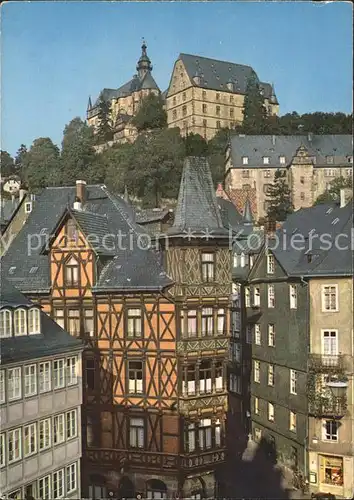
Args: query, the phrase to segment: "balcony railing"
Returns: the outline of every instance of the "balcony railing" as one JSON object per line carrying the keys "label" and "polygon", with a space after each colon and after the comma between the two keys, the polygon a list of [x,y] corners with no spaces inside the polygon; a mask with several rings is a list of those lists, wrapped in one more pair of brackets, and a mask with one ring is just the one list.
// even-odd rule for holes
{"label": "balcony railing", "polygon": [[211,450],[207,452],[200,452],[196,454],[185,456],[182,455],[181,460],[181,465],[183,469],[190,469],[208,466],[219,463],[223,462],[225,459],[225,450]]}
{"label": "balcony railing", "polygon": [[337,397],[335,396],[326,396],[316,395],[313,401],[310,401],[309,406],[309,413],[314,416],[319,418],[323,417],[342,418],[346,414],[347,410],[347,399],[346,395]]}
{"label": "balcony railing", "polygon": [[228,347],[228,338],[222,337],[209,338],[203,337],[193,337],[189,338],[183,338],[177,342],[177,353],[187,353],[205,351],[226,350]]}
{"label": "balcony railing", "polygon": [[227,404],[227,394],[224,389],[221,393],[213,392],[214,393],[196,394],[184,394],[179,401],[179,409],[181,413],[187,413],[194,410],[218,407],[222,407],[226,408]]}
{"label": "balcony railing", "polygon": [[344,355],[340,354],[336,355],[311,354],[309,356],[309,366],[311,370],[316,371],[321,371],[325,372],[332,371],[336,371],[340,372],[345,370],[345,360]]}

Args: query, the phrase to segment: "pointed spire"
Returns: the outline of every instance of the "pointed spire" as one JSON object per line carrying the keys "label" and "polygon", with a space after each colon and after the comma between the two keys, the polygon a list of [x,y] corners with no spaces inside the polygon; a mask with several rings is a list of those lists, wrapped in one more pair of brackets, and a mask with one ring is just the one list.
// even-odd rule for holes
{"label": "pointed spire", "polygon": [[244,212],[243,216],[243,220],[244,224],[252,224],[253,222],[253,216],[252,212],[251,203],[249,197],[247,196],[245,204]]}
{"label": "pointed spire", "polygon": [[89,96],[87,108],[87,111],[90,111],[92,107],[92,105],[91,96]]}
{"label": "pointed spire", "polygon": [[142,50],[141,56],[138,61],[136,69],[137,69],[139,79],[142,80],[147,72],[151,72],[153,68],[151,64],[151,62],[147,54],[147,46],[145,40],[143,39],[141,48]]}

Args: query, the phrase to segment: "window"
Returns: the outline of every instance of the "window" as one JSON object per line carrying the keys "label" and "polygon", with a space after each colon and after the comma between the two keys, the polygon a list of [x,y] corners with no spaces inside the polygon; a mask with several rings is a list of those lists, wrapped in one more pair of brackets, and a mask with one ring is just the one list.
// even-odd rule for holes
{"label": "window", "polygon": [[252,269],[255,261],[255,256],[252,254],[250,254],[249,257],[249,265],[250,269]]}
{"label": "window", "polygon": [[[263,171],[264,177],[265,178],[270,178],[271,176],[271,170],[268,169]],[[263,191],[266,193],[268,189],[268,187],[267,188],[267,189]],[[268,184],[265,186],[269,186],[269,184]]]}
{"label": "window", "polygon": [[261,345],[261,329],[260,324],[256,323],[254,329],[255,335],[254,333],[255,343],[257,345]]}
{"label": "window", "polygon": [[269,157],[263,157],[263,164],[269,164]]}
{"label": "window", "polygon": [[8,462],[9,464],[14,462],[22,458],[21,449],[21,429],[14,429],[16,430],[12,430],[7,433],[8,443],[8,451],[7,449]]}
{"label": "window", "polygon": [[247,325],[246,330],[246,343],[251,344],[252,344],[252,325]]}
{"label": "window", "polygon": [[239,336],[240,331],[241,327],[241,315],[239,311],[232,311],[232,336],[238,338]]}
{"label": "window", "polygon": [[207,113],[207,104],[203,104],[202,107],[202,109],[203,113]]}
{"label": "window", "polygon": [[223,366],[222,362],[216,362],[215,367],[215,390],[218,391],[223,391]]}
{"label": "window", "polygon": [[60,414],[53,417],[53,428],[54,444],[59,444],[63,442],[64,442],[65,438],[64,429],[64,414]]}
{"label": "window", "polygon": [[65,385],[65,374],[64,359],[60,359],[58,360],[54,360],[53,363],[53,381],[54,389],[63,388]]}
{"label": "window", "polygon": [[268,307],[270,308],[274,308],[275,306],[275,292],[274,285],[269,284],[268,287]]}
{"label": "window", "polygon": [[352,176],[352,169],[350,168],[348,169],[346,169],[346,174],[348,177]]}
{"label": "window", "polygon": [[5,450],[6,445],[5,444],[5,434],[1,434],[0,437],[0,467],[6,466],[5,465],[6,461]]}
{"label": "window", "polygon": [[259,415],[259,399],[258,397],[254,397],[254,413],[257,415]]}
{"label": "window", "polygon": [[44,419],[39,422],[39,450],[41,451],[46,449],[50,447],[51,445],[51,418],[46,418],[48,419]]}
{"label": "window", "polygon": [[192,452],[196,449],[195,434],[195,424],[189,424],[187,428],[186,435],[186,445],[187,443],[186,450],[188,452]]}
{"label": "window", "polygon": [[25,396],[31,396],[36,394],[37,392],[37,381],[36,366],[34,363],[33,365],[29,365],[25,366]]}
{"label": "window", "polygon": [[207,120],[205,119],[203,119],[203,127],[206,128],[207,126]]}
{"label": "window", "polygon": [[182,115],[184,118],[187,114],[187,107],[188,106],[184,105],[182,107]]}
{"label": "window", "polygon": [[32,210],[32,203],[30,202],[26,202],[25,205],[25,213],[30,213]]}
{"label": "window", "polygon": [[220,94],[218,93],[216,93],[216,100],[220,100]]}
{"label": "window", "polygon": [[305,193],[303,192],[300,193],[300,198],[301,200],[305,200]]}
{"label": "window", "polygon": [[172,117],[174,120],[177,119],[177,110],[174,109],[172,112]]}
{"label": "window", "polygon": [[92,309],[84,309],[84,333],[89,335],[91,337],[95,336],[94,335],[94,314]]}
{"label": "window", "polygon": [[129,442],[131,447],[134,448],[143,448],[144,446],[144,422],[143,418],[131,418],[130,421],[130,433]]}
{"label": "window", "polygon": [[216,106],[216,116],[220,116],[220,106]]}
{"label": "window", "polygon": [[235,393],[237,394],[241,394],[241,377],[238,375],[232,373],[228,376],[230,377],[229,382],[230,380],[230,391]]}
{"label": "window", "polygon": [[240,264],[242,268],[245,267],[246,263],[246,257],[244,253],[242,251],[240,258]]}
{"label": "window", "polygon": [[201,317],[201,330],[202,336],[205,336],[212,335],[214,330],[213,325],[213,309],[211,308],[202,308]]}
{"label": "window", "polygon": [[348,156],[347,159],[348,164],[349,163],[353,163],[353,156]]}
{"label": "window", "polygon": [[85,369],[86,383],[87,389],[94,390],[95,388],[95,362],[93,358],[88,358],[87,360],[86,358]]}
{"label": "window", "polygon": [[343,470],[343,457],[325,456],[321,456],[321,468],[324,469],[322,482],[335,486],[343,486],[344,477]]}
{"label": "window", "polygon": [[275,268],[275,262],[274,257],[272,254],[268,254],[267,257],[267,273],[270,274],[274,274]]}
{"label": "window", "polygon": [[255,428],[254,431],[254,438],[256,442],[259,442],[260,441],[262,436],[262,432],[261,429],[257,428]]}
{"label": "window", "polygon": [[61,469],[53,473],[53,498],[55,499],[62,498],[64,495],[64,469]]}
{"label": "window", "polygon": [[34,423],[24,427],[24,455],[25,457],[34,453],[37,451],[37,430],[36,423]]}
{"label": "window", "polygon": [[224,334],[225,332],[225,328],[226,324],[225,319],[225,309],[221,308],[217,310],[217,334],[220,335]]}
{"label": "window", "polygon": [[285,164],[286,161],[285,156],[280,156],[279,159],[280,164]]}
{"label": "window", "polygon": [[11,401],[16,400],[21,398],[22,394],[22,389],[21,368],[19,367],[17,368],[9,369],[8,372],[8,400]]}
{"label": "window", "polygon": [[49,475],[48,475],[40,479],[39,480],[39,498],[42,500],[50,500],[51,498],[51,480],[50,482],[51,476]]}
{"label": "window", "polygon": [[260,288],[258,287],[254,287],[253,292],[254,292],[253,296],[254,294],[253,300],[253,304],[255,307],[259,307],[260,305]]}
{"label": "window", "polygon": [[322,286],[322,311],[325,312],[329,312],[333,311],[337,312],[339,310],[338,301],[338,286],[336,285],[324,285],[326,286]]}
{"label": "window", "polygon": [[234,118],[234,110],[232,107],[229,112],[230,118]]}
{"label": "window", "polygon": [[202,263],[202,280],[205,282],[210,282],[214,281],[215,277],[214,275],[215,261],[215,255],[212,253],[204,253],[204,251],[201,255]]}
{"label": "window", "polygon": [[0,403],[4,403],[6,399],[5,388],[5,372],[6,371],[2,370],[0,372]]}
{"label": "window", "polygon": [[66,467],[66,493],[68,494],[76,490],[77,486],[77,465],[78,464],[74,463]]}
{"label": "window", "polygon": [[324,420],[323,423],[323,435],[322,439],[326,441],[332,441],[337,442],[339,438],[339,425],[338,421],[334,420]]}
{"label": "window", "polygon": [[230,347],[232,351],[231,359],[237,363],[241,363],[242,352],[242,348],[240,343],[236,342],[231,342],[230,345]]}
{"label": "window", "polygon": [[14,313],[14,333],[19,336],[22,335],[26,335],[27,333],[26,315],[26,311],[23,309],[16,309]]}
{"label": "window", "polygon": [[232,95],[230,95],[230,103],[233,103],[234,101],[234,96]]}
{"label": "window", "polygon": [[76,437],[77,433],[77,410],[75,409],[66,413],[66,431],[67,439],[70,439]]}
{"label": "window", "polygon": [[201,419],[199,425],[198,433],[199,441],[199,448],[202,450],[211,448],[212,444],[212,434],[211,419]]}
{"label": "window", "polygon": [[216,128],[219,129],[221,128],[221,122],[220,121],[216,121]]}
{"label": "window", "polygon": [[65,328],[64,315],[64,310],[62,309],[54,309],[53,316],[54,321],[64,329]]}
{"label": "window", "polygon": [[183,92],[182,95],[183,102],[184,101],[186,100],[186,92]]}
{"label": "window", "polygon": [[193,337],[197,335],[197,311],[195,310],[189,310],[187,314],[187,329],[188,337]]}
{"label": "window", "polygon": [[65,266],[65,285],[70,287],[79,285],[79,264],[77,260],[72,256],[66,261]]}
{"label": "window", "polygon": [[10,337],[12,334],[12,318],[11,311],[7,310],[4,310],[0,311],[0,338]]}
{"label": "window", "polygon": [[[305,179],[304,176],[301,176],[300,179],[300,183],[303,184],[305,183]],[[303,192],[302,194],[304,194]]]}
{"label": "window", "polygon": [[206,91],[202,91],[202,99],[205,100],[207,95]]}
{"label": "window", "polygon": [[28,322],[29,334],[39,334],[41,330],[40,327],[40,313],[39,309],[35,308],[31,308],[28,312]]}
{"label": "window", "polygon": [[51,365],[49,361],[48,362],[40,363],[39,368],[39,392],[42,393],[47,392],[51,390]]}
{"label": "window", "polygon": [[333,164],[334,160],[333,156],[327,156],[326,159],[327,164]]}
{"label": "window", "polygon": [[131,394],[143,394],[143,365],[142,361],[128,361],[128,392]]}
{"label": "window", "polygon": [[325,169],[324,174],[327,177],[334,177],[335,175],[335,170],[333,169]]}
{"label": "window", "polygon": [[254,363],[254,382],[259,383],[260,383],[260,362],[255,360]]}
{"label": "window", "polygon": [[72,336],[77,337],[79,336],[81,331],[80,322],[80,310],[69,309],[68,313],[67,322],[68,322],[67,327],[68,331]]}
{"label": "window", "polygon": [[297,286],[295,285],[289,285],[290,306],[290,309],[297,309]]}
{"label": "window", "polygon": [[245,287],[245,306],[246,308],[251,307],[251,296],[250,287]]}
{"label": "window", "polygon": [[209,361],[202,361],[200,365],[199,372],[199,390],[200,394],[211,393],[212,391],[212,387],[211,362]]}
{"label": "window", "polygon": [[290,411],[290,418],[289,427],[290,431],[295,432],[296,432],[296,413],[292,411]]}
{"label": "window", "polygon": [[215,433],[215,446],[221,446],[221,423],[219,419],[217,419],[215,423],[214,429]]}
{"label": "window", "polygon": [[188,395],[194,395],[196,392],[196,371],[195,365],[188,365],[186,371],[186,380],[184,386],[184,393]]}
{"label": "window", "polygon": [[127,311],[127,336],[130,337],[142,337],[142,313],[141,309],[136,308],[136,309],[129,308]]}
{"label": "window", "polygon": [[274,386],[274,365],[268,365],[268,385],[270,386]]}
{"label": "window", "polygon": [[275,325],[273,324],[268,324],[268,346],[275,347]]}
{"label": "window", "polygon": [[245,178],[249,178],[249,170],[242,170],[242,177]]}
{"label": "window", "polygon": [[290,393],[296,395],[297,393],[297,373],[296,371],[291,369],[290,372]]}
{"label": "window", "polygon": [[322,351],[323,355],[328,356],[334,356],[338,355],[338,341],[337,330],[325,330],[323,331],[322,332]]}
{"label": "window", "polygon": [[73,357],[67,358],[66,363],[66,376],[67,384],[68,386],[77,384],[78,380],[77,375],[77,360],[78,362],[77,355]]}
{"label": "window", "polygon": [[[249,160],[248,156],[243,156],[242,159],[242,164],[244,165],[248,165]],[[243,177],[245,177],[244,174]]]}
{"label": "window", "polygon": [[272,422],[274,422],[274,405],[272,403],[268,403],[268,420]]}

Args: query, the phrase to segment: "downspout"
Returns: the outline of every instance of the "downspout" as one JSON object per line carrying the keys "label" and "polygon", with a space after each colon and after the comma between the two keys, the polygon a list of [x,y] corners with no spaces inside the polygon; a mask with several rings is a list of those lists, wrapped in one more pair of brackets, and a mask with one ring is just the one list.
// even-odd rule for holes
{"label": "downspout", "polygon": [[[305,281],[303,275],[300,278],[302,284],[306,286],[307,290],[305,316],[307,328],[307,333],[308,345],[306,363],[306,372],[308,378],[309,368],[309,354],[311,350],[310,337],[310,306],[309,285],[307,281]],[[307,408],[305,429],[304,448],[304,478],[307,486],[309,479],[308,463],[307,456],[308,449],[309,429],[308,401],[307,400]]]}

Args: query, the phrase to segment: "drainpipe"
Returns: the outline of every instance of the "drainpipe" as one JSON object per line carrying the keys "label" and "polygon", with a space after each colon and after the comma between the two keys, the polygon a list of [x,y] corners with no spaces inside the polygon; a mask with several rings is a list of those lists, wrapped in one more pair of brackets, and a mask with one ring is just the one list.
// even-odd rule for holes
{"label": "drainpipe", "polygon": [[[309,285],[307,281],[305,281],[302,275],[300,278],[303,285],[307,287],[307,299],[306,303],[305,316],[307,328],[308,348],[306,363],[306,367],[307,375],[308,377],[309,369],[309,354],[311,350],[310,337],[310,304]],[[309,434],[309,424],[308,405],[307,401],[307,415],[305,427],[304,450],[304,477],[305,481],[309,481],[309,475],[307,459],[308,446]]]}

